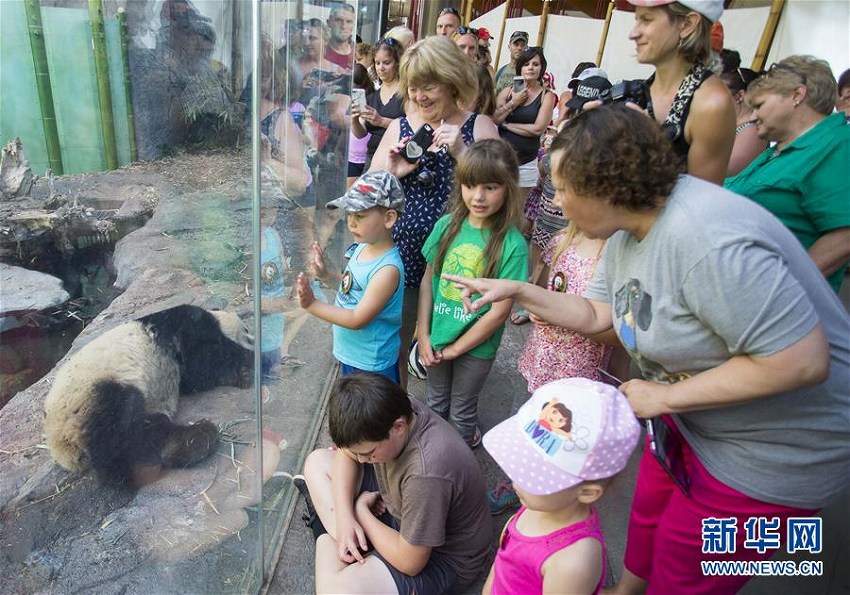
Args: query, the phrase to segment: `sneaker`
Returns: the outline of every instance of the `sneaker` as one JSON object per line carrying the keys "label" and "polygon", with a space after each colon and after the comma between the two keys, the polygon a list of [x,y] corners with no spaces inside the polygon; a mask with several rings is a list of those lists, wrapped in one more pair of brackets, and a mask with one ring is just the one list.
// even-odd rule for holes
{"label": "sneaker", "polygon": [[488,499],[490,506],[490,511],[491,515],[496,515],[500,514],[508,509],[519,505],[519,499],[516,493],[513,489],[510,481],[505,480],[497,483],[494,489],[488,492]]}
{"label": "sneaker", "polygon": [[306,482],[306,478],[301,474],[297,474],[292,477],[292,482],[296,488],[304,498],[306,503],[306,512],[302,514],[302,519],[308,527],[312,527],[313,522],[317,516]]}

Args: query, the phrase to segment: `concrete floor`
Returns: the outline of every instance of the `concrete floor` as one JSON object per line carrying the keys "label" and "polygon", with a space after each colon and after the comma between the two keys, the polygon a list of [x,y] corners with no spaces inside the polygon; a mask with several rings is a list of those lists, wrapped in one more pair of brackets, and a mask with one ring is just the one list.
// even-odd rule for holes
{"label": "concrete floor", "polygon": [[[850,495],[824,511],[824,552],[815,558],[824,561],[824,576],[813,578],[761,578],[751,581],[742,592],[750,595],[782,593],[787,594],[819,594],[850,593]],[[485,431],[507,417],[514,399],[525,399],[526,384],[516,371],[516,362],[529,330],[529,325],[518,327],[508,324],[497,358],[481,396],[479,411],[481,426]],[[314,545],[312,535],[302,522],[303,500],[298,498],[292,519],[285,531],[278,562],[266,589],[269,594],[313,593]],[[628,516],[640,452],[638,447],[628,466],[604,495],[599,507],[608,547],[608,585],[614,584],[621,574]],[[505,477],[482,447],[475,452],[489,487]],[[494,552],[503,525],[510,514],[505,513],[495,518],[493,538]],[[424,394],[425,382],[413,379],[409,391],[420,399]],[[316,446],[330,445],[325,421],[316,441]],[[484,576],[465,593],[478,593],[483,582]],[[801,556],[778,555],[777,559],[795,559]]]}

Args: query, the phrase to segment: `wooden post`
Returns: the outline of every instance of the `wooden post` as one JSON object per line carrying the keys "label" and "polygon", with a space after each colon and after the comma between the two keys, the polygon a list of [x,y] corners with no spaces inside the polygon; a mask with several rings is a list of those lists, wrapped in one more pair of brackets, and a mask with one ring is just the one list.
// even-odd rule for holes
{"label": "wooden post", "polygon": [[607,11],[598,49],[596,61],[597,66],[601,66],[606,42],[609,31],[612,16],[615,6],[615,0],[611,0],[608,5]]}
{"label": "wooden post", "polygon": [[61,154],[56,117],[49,72],[43,28],[41,19],[40,4],[39,0],[25,0],[24,5],[28,26],[28,32],[31,48],[37,92],[38,93],[43,130],[49,165],[54,174],[59,175],[64,173]]}
{"label": "wooden post", "polygon": [[464,15],[464,23],[468,25],[471,22],[473,14],[473,0],[466,0],[465,12],[460,13]]}
{"label": "wooden post", "polygon": [[757,72],[763,71],[766,62],[785,3],[785,0],[773,0],[770,12],[761,36],[756,53],[751,64],[751,69]]}
{"label": "wooden post", "polygon": [[511,0],[505,0],[505,7],[499,35],[499,41],[496,52],[495,61],[495,68],[499,69],[500,63],[500,56],[504,43],[503,41]]}
{"label": "wooden post", "polygon": [[542,47],[544,44],[545,35],[548,23],[548,17],[550,4],[552,0],[543,0],[543,5],[541,19],[539,27],[536,45]]}

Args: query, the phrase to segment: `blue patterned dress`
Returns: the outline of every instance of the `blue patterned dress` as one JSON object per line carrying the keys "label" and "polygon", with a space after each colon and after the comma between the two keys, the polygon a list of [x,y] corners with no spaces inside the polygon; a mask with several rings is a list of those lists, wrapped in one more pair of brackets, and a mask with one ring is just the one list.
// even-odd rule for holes
{"label": "blue patterned dress", "polygon": [[[424,274],[426,263],[421,250],[436,221],[445,213],[445,206],[452,191],[455,160],[447,150],[436,152],[426,151],[420,160],[418,169],[400,180],[405,194],[405,209],[393,228],[393,238],[399,250],[404,266],[406,287],[418,287]],[[477,114],[473,113],[464,123],[461,128],[461,134],[464,142],[468,147],[474,140],[473,132]],[[413,136],[414,132],[407,118],[403,116],[400,120],[400,134],[399,139]],[[422,181],[420,174],[424,171],[430,172],[430,183]]]}

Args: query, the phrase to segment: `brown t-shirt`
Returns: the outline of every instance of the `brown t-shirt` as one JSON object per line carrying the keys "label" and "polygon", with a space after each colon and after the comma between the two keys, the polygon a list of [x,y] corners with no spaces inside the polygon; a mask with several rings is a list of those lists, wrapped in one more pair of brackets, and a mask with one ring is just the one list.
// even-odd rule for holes
{"label": "brown t-shirt", "polygon": [[486,494],[486,485],[475,457],[458,433],[448,423],[415,399],[411,399],[414,413],[411,432],[406,445],[397,458],[388,463],[373,464],[380,490],[389,511],[399,522],[401,535],[412,545],[432,547],[432,554],[442,557],[456,572],[460,584],[472,583],[484,570],[491,536],[491,520]]}

